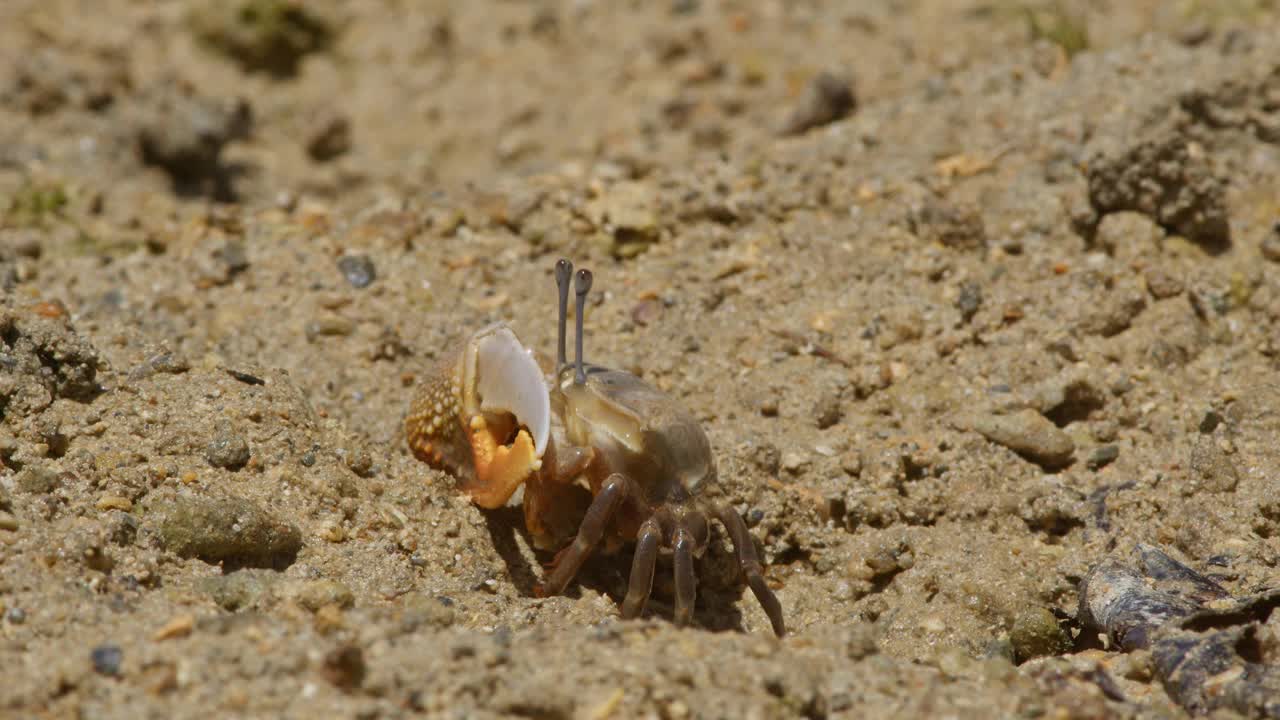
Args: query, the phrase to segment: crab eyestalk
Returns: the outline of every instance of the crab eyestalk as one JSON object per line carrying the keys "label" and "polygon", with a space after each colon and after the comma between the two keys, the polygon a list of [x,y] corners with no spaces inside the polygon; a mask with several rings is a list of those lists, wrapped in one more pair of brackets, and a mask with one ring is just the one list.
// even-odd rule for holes
{"label": "crab eyestalk", "polygon": [[531,353],[508,327],[500,323],[486,327],[466,339],[428,378],[422,391],[416,396],[405,425],[409,445],[417,457],[462,479],[462,487],[479,506],[493,508],[502,506],[525,480],[540,469],[550,434],[550,407],[544,378]]}
{"label": "crab eyestalk", "polygon": [[576,302],[575,307],[576,312],[575,325],[576,336],[575,341],[575,384],[580,385],[586,383],[585,363],[583,355],[585,302],[591,287],[593,278],[592,273],[588,270],[582,269],[577,272],[575,279]]}
{"label": "crab eyestalk", "polygon": [[556,262],[555,271],[558,293],[558,347],[556,374],[560,373],[567,364],[566,343],[568,299],[570,288],[570,283],[573,273],[573,265],[571,261],[562,258]]}

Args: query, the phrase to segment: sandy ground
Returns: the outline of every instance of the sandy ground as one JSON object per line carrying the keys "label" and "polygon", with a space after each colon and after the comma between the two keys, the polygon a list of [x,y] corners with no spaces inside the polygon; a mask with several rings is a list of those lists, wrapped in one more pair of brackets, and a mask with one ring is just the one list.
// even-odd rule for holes
{"label": "sandy ground", "polygon": [[[1280,716],[1280,705],[1246,702],[1232,687],[1265,688],[1280,662],[1280,613],[1261,612],[1190,702],[1173,685],[1157,650],[1129,645],[1079,612],[1080,583],[1096,564],[1154,546],[1236,598],[1280,587],[1280,379],[1280,24],[1274,2],[711,2],[169,2],[9,0],[0,5],[0,657],[0,715],[7,717],[499,717],[566,718],[1079,717]],[[780,642],[739,576],[723,531],[700,562],[695,627],[673,627],[667,567],[643,620],[618,620],[631,554],[593,556],[565,597],[534,596],[548,555],[532,551],[518,508],[485,513],[407,451],[401,427],[413,391],[454,342],[492,320],[505,320],[540,354],[554,352],[554,260],[562,255],[596,271],[587,319],[589,358],[635,373],[685,403],[704,424],[716,454],[722,494],[746,517],[792,631]]]}

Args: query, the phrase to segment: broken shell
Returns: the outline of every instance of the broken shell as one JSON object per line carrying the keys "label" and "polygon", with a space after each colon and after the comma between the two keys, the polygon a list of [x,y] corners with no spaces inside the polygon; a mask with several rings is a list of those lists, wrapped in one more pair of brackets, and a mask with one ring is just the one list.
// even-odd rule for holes
{"label": "broken shell", "polygon": [[1081,582],[1079,619],[1086,631],[1104,633],[1123,650],[1149,648],[1157,677],[1170,697],[1194,715],[1202,715],[1227,708],[1247,717],[1280,718],[1280,670],[1262,638],[1262,629],[1280,603],[1280,587],[1241,597],[1232,597],[1220,584],[1151,546],[1139,543],[1128,562],[1112,557],[1095,566]]}
{"label": "broken shell", "polygon": [[412,403],[405,425],[407,441],[416,457],[455,476],[477,504],[487,508],[501,507],[529,476],[540,469],[550,434],[551,418],[548,389],[541,369],[530,351],[507,325],[497,322],[470,335],[431,372]]}
{"label": "broken shell", "polygon": [[1170,620],[1187,616],[1210,601],[1229,597],[1227,591],[1211,580],[1183,565],[1158,549],[1139,542],[1133,552],[1134,565],[1111,559],[1101,562],[1091,570],[1081,584],[1079,618],[1085,626],[1104,632],[1124,651],[1149,647],[1153,632]]}

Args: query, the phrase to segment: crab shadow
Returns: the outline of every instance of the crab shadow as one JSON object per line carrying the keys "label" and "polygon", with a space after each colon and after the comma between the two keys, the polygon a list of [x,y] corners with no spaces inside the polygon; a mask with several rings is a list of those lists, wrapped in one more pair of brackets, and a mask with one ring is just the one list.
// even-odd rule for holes
{"label": "crab shadow", "polygon": [[[700,580],[694,615],[694,627],[713,632],[745,632],[740,602],[755,602],[749,595],[732,553],[723,547],[722,533],[717,533],[705,555],[696,561],[696,571]],[[521,508],[506,507],[481,511],[494,547],[504,564],[509,578],[522,597],[538,598],[537,588],[556,553],[534,550],[536,563],[530,561],[527,548],[533,548],[532,539],[524,526]],[[630,548],[615,554],[592,553],[564,593],[567,597],[581,598],[581,588],[588,588],[609,597],[619,608],[627,590],[631,556]],[[640,618],[670,621],[674,613],[673,570],[668,557],[660,557],[654,579],[653,592]]]}
{"label": "crab shadow", "polygon": [[505,507],[491,510],[481,509],[493,546],[505,565],[508,577],[523,597],[537,597],[536,588],[541,576],[539,570],[530,563],[517,538],[517,533],[522,536],[526,547],[533,547],[531,539],[523,526],[523,513],[519,507]]}

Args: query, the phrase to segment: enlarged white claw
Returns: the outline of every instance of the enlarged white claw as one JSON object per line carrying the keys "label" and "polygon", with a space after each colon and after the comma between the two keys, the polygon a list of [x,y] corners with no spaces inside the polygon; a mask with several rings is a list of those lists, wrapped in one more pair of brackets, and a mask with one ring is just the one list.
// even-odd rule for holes
{"label": "enlarged white claw", "polygon": [[405,422],[406,441],[416,457],[457,477],[461,488],[481,507],[494,508],[506,503],[522,484],[542,468],[544,453],[550,452],[551,418],[550,400],[544,374],[533,356],[506,324],[494,323],[467,337],[427,374],[413,400]]}

